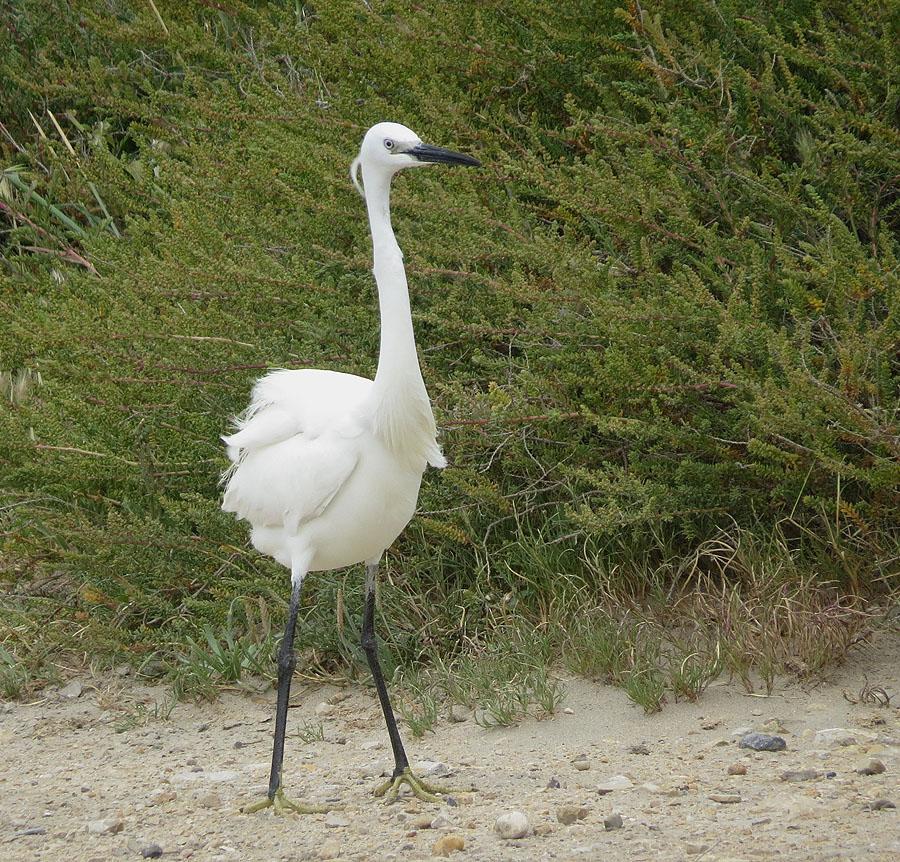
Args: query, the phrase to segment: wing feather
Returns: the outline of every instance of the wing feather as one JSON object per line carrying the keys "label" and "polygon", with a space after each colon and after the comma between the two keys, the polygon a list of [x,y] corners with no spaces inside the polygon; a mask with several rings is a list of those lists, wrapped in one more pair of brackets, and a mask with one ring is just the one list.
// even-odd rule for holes
{"label": "wing feather", "polygon": [[295,534],[304,522],[321,514],[336,496],[355,470],[360,456],[359,436],[364,427],[354,409],[368,393],[372,381],[352,375],[318,370],[276,370],[261,378],[254,386],[249,407],[236,421],[236,432],[222,437],[232,464],[222,477],[225,487],[222,509],[250,522],[254,527],[274,525]]}

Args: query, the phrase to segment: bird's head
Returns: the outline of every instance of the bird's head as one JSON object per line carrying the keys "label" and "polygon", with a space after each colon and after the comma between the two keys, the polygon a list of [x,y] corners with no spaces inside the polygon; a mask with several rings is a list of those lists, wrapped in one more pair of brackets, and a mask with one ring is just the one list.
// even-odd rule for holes
{"label": "bird's head", "polygon": [[472,166],[480,166],[480,162],[473,157],[425,143],[410,129],[398,123],[382,122],[371,127],[364,136],[359,154],[351,166],[351,178],[359,192],[364,194],[357,175],[361,169],[380,172],[389,177],[403,169],[438,163]]}

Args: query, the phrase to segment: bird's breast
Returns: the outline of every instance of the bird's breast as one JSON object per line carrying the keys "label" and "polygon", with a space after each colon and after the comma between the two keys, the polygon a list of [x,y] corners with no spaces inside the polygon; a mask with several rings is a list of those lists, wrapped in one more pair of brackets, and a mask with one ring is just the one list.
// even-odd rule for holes
{"label": "bird's breast", "polygon": [[425,462],[411,466],[399,460],[379,441],[375,440],[365,446],[356,469],[342,490],[322,514],[302,527],[300,531],[314,553],[310,569],[314,571],[337,568],[377,559],[396,539],[412,518],[415,512]]}

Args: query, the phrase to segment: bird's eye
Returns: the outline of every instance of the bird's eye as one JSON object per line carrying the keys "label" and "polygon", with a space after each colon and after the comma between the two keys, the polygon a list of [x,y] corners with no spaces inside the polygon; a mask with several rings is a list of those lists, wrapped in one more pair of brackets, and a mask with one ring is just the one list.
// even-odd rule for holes
{"label": "bird's eye", "polygon": [[394,142],[390,139],[385,139],[384,142],[385,149],[392,150],[394,146]]}

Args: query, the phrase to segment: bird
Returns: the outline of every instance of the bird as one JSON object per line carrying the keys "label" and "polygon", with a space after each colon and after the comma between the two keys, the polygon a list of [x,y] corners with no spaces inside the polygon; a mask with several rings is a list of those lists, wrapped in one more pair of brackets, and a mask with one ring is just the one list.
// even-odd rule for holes
{"label": "bird", "polygon": [[439,802],[441,791],[418,778],[409,766],[378,658],[374,621],[377,573],[383,555],[413,517],[425,467],[443,468],[447,464],[436,438],[436,424],[418,360],[403,255],[395,238],[390,215],[391,180],[402,170],[437,164],[479,167],[477,158],[423,142],[410,128],[394,122],[380,122],[367,130],[350,169],[351,180],[366,202],[373,252],[373,269],[380,314],[380,342],[375,379],[328,369],[274,369],[254,383],[248,408],[234,420],[234,431],[222,437],[231,466],[224,472],[222,509],[249,523],[251,545],[290,570],[291,590],[285,632],[278,651],[275,731],[268,790],[264,799],[241,809],[249,813],[273,807],[275,814],[320,812],[328,809],[295,801],[284,795],[282,776],[287,710],[296,657],[293,645],[302,587],[309,573],[365,564],[365,596],[361,641],[381,705],[395,763],[391,777],[373,792],[392,801],[404,784],[420,799]]}

